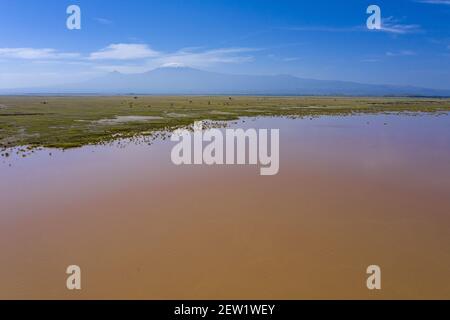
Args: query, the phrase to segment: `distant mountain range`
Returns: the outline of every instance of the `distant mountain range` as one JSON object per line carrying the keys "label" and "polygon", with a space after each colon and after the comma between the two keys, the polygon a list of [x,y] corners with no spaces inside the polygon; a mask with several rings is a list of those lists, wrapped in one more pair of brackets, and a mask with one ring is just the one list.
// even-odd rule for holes
{"label": "distant mountain range", "polygon": [[113,72],[98,78],[75,84],[50,87],[42,87],[5,90],[0,90],[0,94],[132,94],[177,95],[308,95],[380,96],[450,96],[450,90],[439,90],[408,86],[376,85],[342,81],[306,79],[288,75],[241,75],[217,73],[184,67],[166,67],[139,74],[125,74],[117,72]]}

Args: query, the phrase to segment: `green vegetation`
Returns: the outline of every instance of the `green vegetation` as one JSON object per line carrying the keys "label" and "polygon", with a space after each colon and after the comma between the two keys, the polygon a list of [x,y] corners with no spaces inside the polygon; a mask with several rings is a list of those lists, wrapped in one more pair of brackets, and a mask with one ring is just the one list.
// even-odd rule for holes
{"label": "green vegetation", "polygon": [[412,98],[355,98],[333,97],[250,97],[244,96],[184,97],[180,96],[170,97],[145,96],[73,97],[3,96],[0,100],[0,148],[4,149],[18,146],[68,148],[107,142],[119,137],[126,138],[162,130],[170,130],[189,125],[198,120],[224,121],[237,119],[243,116],[274,116],[307,117],[323,115],[347,115],[357,113],[403,112],[450,112],[450,99]]}

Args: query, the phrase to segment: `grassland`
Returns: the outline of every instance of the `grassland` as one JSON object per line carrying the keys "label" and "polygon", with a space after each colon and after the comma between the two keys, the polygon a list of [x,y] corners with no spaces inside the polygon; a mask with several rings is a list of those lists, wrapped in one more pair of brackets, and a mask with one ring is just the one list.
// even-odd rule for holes
{"label": "grassland", "polygon": [[83,97],[2,96],[0,100],[0,149],[22,146],[37,147],[72,148],[90,144],[105,143],[119,137],[123,138],[146,134],[162,130],[170,130],[189,125],[198,120],[224,121],[237,119],[243,116],[274,116],[307,117],[323,115],[348,115],[358,113],[404,112],[450,112],[450,99],[400,98],[354,98],[332,97],[227,97],[222,96],[208,97],[176,97],[138,96]]}

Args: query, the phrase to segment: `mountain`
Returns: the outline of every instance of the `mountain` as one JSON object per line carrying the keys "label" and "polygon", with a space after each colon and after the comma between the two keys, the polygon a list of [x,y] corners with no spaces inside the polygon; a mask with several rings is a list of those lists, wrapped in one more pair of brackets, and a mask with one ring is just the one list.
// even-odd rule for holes
{"label": "mountain", "polygon": [[145,94],[178,95],[184,94],[189,95],[211,95],[215,94],[238,95],[337,95],[360,96],[450,96],[450,90],[429,89],[409,86],[375,85],[343,81],[305,79],[289,75],[243,75],[227,74],[204,71],[185,67],[166,67],[139,74],[124,74],[117,72],[113,72],[101,77],[80,83],[49,88],[34,88],[7,90],[0,91],[3,94]]}

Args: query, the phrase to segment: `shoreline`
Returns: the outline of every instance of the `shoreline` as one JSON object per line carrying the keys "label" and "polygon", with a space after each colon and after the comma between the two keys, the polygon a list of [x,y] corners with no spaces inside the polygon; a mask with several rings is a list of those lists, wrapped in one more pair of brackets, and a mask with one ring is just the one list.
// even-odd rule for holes
{"label": "shoreline", "polygon": [[89,145],[103,144],[113,141],[118,137],[125,138],[133,138],[144,133],[157,133],[161,131],[171,131],[191,125],[197,121],[207,121],[216,122],[237,120],[247,117],[290,117],[345,116],[359,114],[373,114],[394,113],[418,115],[432,113],[450,113],[450,99],[407,99],[322,97],[318,98],[276,97],[210,97],[206,96],[196,97],[189,96],[165,97],[148,96],[120,97],[25,97],[0,97],[0,102],[5,108],[0,109],[0,148],[4,152],[8,148],[29,146],[33,149],[40,147],[68,149]]}

